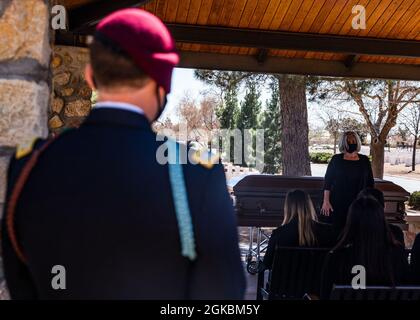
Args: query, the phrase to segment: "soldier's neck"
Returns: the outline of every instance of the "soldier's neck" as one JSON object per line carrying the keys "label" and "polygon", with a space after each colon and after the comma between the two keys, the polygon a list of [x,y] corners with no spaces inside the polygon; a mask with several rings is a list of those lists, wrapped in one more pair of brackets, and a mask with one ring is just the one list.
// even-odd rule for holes
{"label": "soldier's neck", "polygon": [[109,102],[107,101],[127,103],[136,106],[143,111],[149,122],[153,121],[154,117],[156,113],[156,98],[145,92],[131,91],[127,91],[114,91],[110,92],[104,91],[99,91],[98,93],[97,102]]}

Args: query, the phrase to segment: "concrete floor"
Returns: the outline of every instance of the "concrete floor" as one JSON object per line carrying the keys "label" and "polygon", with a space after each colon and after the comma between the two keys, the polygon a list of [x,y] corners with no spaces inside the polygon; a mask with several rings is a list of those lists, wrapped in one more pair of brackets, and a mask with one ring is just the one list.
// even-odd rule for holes
{"label": "concrete floor", "polygon": [[244,271],[246,279],[247,285],[245,296],[245,300],[256,300],[257,286],[257,275],[252,275],[246,271],[246,263],[244,263]]}

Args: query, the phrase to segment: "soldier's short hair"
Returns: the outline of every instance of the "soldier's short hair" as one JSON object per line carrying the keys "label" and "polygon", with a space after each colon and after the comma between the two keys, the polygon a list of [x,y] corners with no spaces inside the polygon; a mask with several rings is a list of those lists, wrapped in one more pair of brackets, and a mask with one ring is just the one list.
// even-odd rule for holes
{"label": "soldier's short hair", "polygon": [[109,87],[126,86],[140,88],[147,84],[147,83],[151,78],[133,62],[131,58],[122,51],[119,51],[98,39],[94,38],[89,45],[90,51],[90,61],[93,71],[95,86],[99,88],[102,87],[111,88]]}
{"label": "soldier's short hair", "polygon": [[344,153],[348,148],[347,136],[354,136],[356,140],[357,146],[357,152],[360,152],[361,146],[361,140],[358,134],[354,131],[346,131],[341,134],[338,145],[340,153]]}

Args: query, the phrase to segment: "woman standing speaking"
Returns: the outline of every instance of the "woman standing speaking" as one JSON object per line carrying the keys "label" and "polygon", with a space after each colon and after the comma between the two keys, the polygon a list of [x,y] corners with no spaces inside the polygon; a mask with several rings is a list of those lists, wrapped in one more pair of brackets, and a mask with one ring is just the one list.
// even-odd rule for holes
{"label": "woman standing speaking", "polygon": [[356,132],[351,131],[347,131],[340,136],[339,145],[339,151],[342,153],[334,155],[329,163],[325,177],[323,206],[322,204],[321,213],[326,216],[331,216],[334,227],[337,232],[341,232],[345,225],[347,216],[347,212],[352,202],[356,199],[359,192],[365,188],[374,186],[374,182],[371,165],[368,157],[359,153],[361,146],[361,142],[359,137]]}

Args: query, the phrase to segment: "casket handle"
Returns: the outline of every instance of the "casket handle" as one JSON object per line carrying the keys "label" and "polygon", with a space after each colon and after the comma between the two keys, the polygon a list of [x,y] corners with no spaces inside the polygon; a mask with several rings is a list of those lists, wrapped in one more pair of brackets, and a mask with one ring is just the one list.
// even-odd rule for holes
{"label": "casket handle", "polygon": [[234,205],[237,209],[242,209],[243,205],[242,202],[235,198]]}

